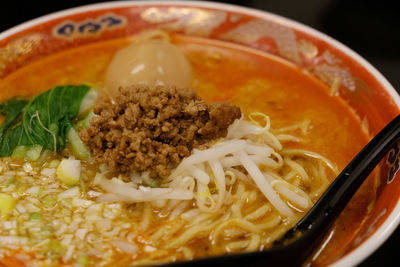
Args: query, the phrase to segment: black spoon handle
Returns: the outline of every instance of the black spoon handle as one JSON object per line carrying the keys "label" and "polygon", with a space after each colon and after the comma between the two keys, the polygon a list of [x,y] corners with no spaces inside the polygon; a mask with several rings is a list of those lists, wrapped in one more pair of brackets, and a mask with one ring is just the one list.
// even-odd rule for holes
{"label": "black spoon handle", "polygon": [[338,216],[361,185],[372,171],[389,151],[400,139],[400,114],[395,118],[369,142],[343,170],[306,215],[295,227],[298,230],[304,230],[319,224],[324,224],[329,221]]}
{"label": "black spoon handle", "polygon": [[[303,232],[303,236],[293,243],[302,243],[307,246],[308,254],[310,254],[320,243],[325,234],[353,196],[361,185],[372,171],[389,151],[396,146],[400,139],[400,115],[398,115],[368,143],[344,169],[305,216],[285,235],[281,242],[292,238],[294,233]],[[302,258],[305,258],[305,251],[303,250]],[[301,241],[303,239],[310,241]]]}

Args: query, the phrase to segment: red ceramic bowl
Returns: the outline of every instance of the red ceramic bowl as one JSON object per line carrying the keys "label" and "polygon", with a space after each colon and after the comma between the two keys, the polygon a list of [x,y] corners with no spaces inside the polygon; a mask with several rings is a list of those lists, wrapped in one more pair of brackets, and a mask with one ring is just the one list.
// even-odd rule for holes
{"label": "red ceramic bowl", "polygon": [[[230,5],[207,2],[113,2],[75,8],[38,18],[20,25],[0,34],[0,78],[6,76],[25,65],[46,56],[69,48],[114,38],[134,35],[146,29],[160,29],[192,36],[198,36],[230,42],[269,53],[299,66],[330,86],[336,78],[340,78],[342,85],[339,90],[339,94],[367,124],[369,132],[374,135],[399,113],[400,97],[389,83],[375,68],[353,51],[329,37],[304,25],[276,15],[251,9]],[[396,228],[400,220],[400,178],[389,179],[386,174],[389,167],[382,163],[381,183],[377,191],[377,198],[369,216],[353,240],[339,253],[343,256],[333,262],[333,266],[352,266],[362,261],[380,246]]]}

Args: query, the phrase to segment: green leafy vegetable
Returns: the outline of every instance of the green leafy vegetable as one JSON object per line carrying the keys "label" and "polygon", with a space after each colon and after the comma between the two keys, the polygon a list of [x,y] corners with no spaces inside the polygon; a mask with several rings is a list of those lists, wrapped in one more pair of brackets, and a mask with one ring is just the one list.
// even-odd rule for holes
{"label": "green leafy vegetable", "polygon": [[72,124],[73,118],[78,115],[82,99],[86,95],[90,88],[84,84],[79,86],[58,86],[46,92],[35,97],[26,107],[23,117],[23,125],[29,139],[32,144],[39,144],[51,150],[58,151],[65,147],[66,135]]}
{"label": "green leafy vegetable", "polygon": [[39,145],[50,150],[59,151],[65,147],[66,136],[72,125],[73,118],[77,116],[79,112],[82,100],[89,91],[90,87],[86,85],[81,85],[75,86],[70,85],[66,86],[57,86],[48,91],[40,94],[27,103],[27,101],[13,99],[7,101],[0,105],[0,112],[8,116],[0,129],[0,156],[10,156],[16,148],[22,146],[31,148],[34,145]]}
{"label": "green leafy vegetable", "polygon": [[23,110],[28,103],[28,101],[27,100],[17,99],[10,99],[0,104],[0,112],[3,116],[7,116],[0,128],[0,137],[2,137],[6,129],[11,125],[14,120],[18,118],[18,117],[23,111]]}
{"label": "green leafy vegetable", "polygon": [[3,123],[0,127],[0,156],[7,156],[11,154],[18,143],[22,143],[20,139],[22,131],[22,127],[20,123],[19,123],[21,115],[28,102],[27,100],[17,99],[10,99],[0,104],[0,113],[5,116],[7,116]]}
{"label": "green leafy vegetable", "polygon": [[6,131],[5,135],[1,137],[0,142],[0,156],[2,157],[11,155],[15,149],[16,148],[21,146],[21,150],[17,152],[16,158],[23,158],[24,154],[22,156],[23,149],[26,149],[24,153],[25,153],[28,148],[25,146],[31,145],[31,144],[24,131],[24,129],[20,120],[18,123],[12,126]]}

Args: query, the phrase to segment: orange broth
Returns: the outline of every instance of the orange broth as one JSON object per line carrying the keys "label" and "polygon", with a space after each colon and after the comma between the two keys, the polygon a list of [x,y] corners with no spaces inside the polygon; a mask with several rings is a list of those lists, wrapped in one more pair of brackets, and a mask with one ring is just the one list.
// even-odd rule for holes
{"label": "orange broth", "polygon": [[[195,76],[193,87],[206,102],[228,101],[239,106],[245,114],[254,111],[264,112],[271,118],[272,128],[288,126],[305,120],[310,121],[309,132],[302,139],[302,143],[288,143],[289,147],[306,149],[321,154],[336,164],[340,171],[368,141],[368,136],[362,129],[360,120],[343,100],[336,96],[330,96],[328,87],[299,68],[272,56],[241,47],[204,39],[179,36],[173,36],[172,41],[185,53],[192,65]],[[117,39],[97,43],[69,50],[41,59],[16,71],[0,81],[1,94],[0,101],[16,96],[31,96],[57,85],[85,83],[97,87],[102,86],[105,71],[115,52],[129,43],[129,39]],[[345,253],[361,224],[368,215],[368,207],[374,203],[376,183],[371,176],[353,199],[332,229],[329,242],[312,262],[316,265],[327,265]]]}

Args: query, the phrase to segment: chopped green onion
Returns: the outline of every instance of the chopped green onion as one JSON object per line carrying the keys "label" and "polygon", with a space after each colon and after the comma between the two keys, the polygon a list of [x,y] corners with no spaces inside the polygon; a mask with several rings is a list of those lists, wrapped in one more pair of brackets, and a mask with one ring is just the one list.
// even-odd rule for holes
{"label": "chopped green onion", "polygon": [[40,214],[39,214],[35,212],[33,213],[31,213],[30,216],[30,220],[37,220],[41,219],[41,218]]}
{"label": "chopped green onion", "polygon": [[52,227],[45,225],[46,226],[42,226],[41,229],[41,233],[43,236],[48,238],[53,236],[54,234],[54,229]]}
{"label": "chopped green onion", "polygon": [[81,171],[80,160],[68,159],[63,159],[57,168],[56,174],[59,179],[59,180],[69,186],[73,186],[77,184],[79,182],[80,176]]}
{"label": "chopped green onion", "polygon": [[161,185],[160,181],[153,179],[149,179],[145,181],[142,183],[146,186],[153,188],[159,188]]}
{"label": "chopped green onion", "polygon": [[26,151],[26,158],[31,161],[35,161],[39,159],[43,148],[43,146],[36,144],[32,146]]}
{"label": "chopped green onion", "polygon": [[15,206],[15,202],[16,202],[14,198],[10,195],[4,193],[0,193],[0,215],[1,213],[5,214],[9,213],[13,210]]}
{"label": "chopped green onion", "polygon": [[159,188],[161,185],[160,181],[158,179],[154,179],[147,176],[149,175],[142,175],[143,185],[148,186],[154,188]]}
{"label": "chopped green onion", "polygon": [[16,175],[13,175],[8,182],[7,185],[15,184],[16,180]]}
{"label": "chopped green onion", "polygon": [[81,265],[86,266],[90,265],[88,264],[90,263],[88,258],[84,256],[80,256],[78,259],[78,261]]}
{"label": "chopped green onion", "polygon": [[12,159],[24,160],[26,155],[26,151],[27,152],[29,148],[26,146],[24,146],[20,145],[22,146],[17,146],[14,150],[11,156]]}
{"label": "chopped green onion", "polygon": [[90,122],[91,118],[95,117],[96,116],[93,111],[93,110],[89,112],[85,120],[85,128],[89,127],[90,126]]}
{"label": "chopped green onion", "polygon": [[43,203],[46,208],[51,208],[55,206],[56,204],[56,200],[54,198],[56,197],[51,196],[47,196],[43,198]]}
{"label": "chopped green onion", "polygon": [[71,127],[67,134],[67,140],[71,145],[73,151],[76,156],[80,159],[85,160],[89,159],[91,155],[89,150],[86,146],[82,141],[79,136],[78,132],[72,127]]}
{"label": "chopped green onion", "polygon": [[83,119],[78,121],[74,126],[75,127],[77,131],[79,131],[85,128],[86,128],[86,117]]}
{"label": "chopped green onion", "polygon": [[26,146],[20,145],[22,146],[17,146],[14,150],[11,156],[12,159],[25,160],[35,161],[39,159],[43,148],[41,145],[36,144],[31,146]]}
{"label": "chopped green onion", "polygon": [[40,197],[43,191],[42,187],[39,187],[39,189],[36,196],[39,197]]}
{"label": "chopped green onion", "polygon": [[48,167],[51,168],[55,168],[59,166],[60,162],[59,160],[53,160],[49,163]]}
{"label": "chopped green onion", "polygon": [[93,89],[92,89],[88,91],[82,100],[80,107],[79,115],[86,113],[88,111],[92,108],[93,108],[94,103],[98,95],[98,91]]}
{"label": "chopped green onion", "polygon": [[55,240],[51,240],[48,247],[48,251],[45,254],[46,257],[50,259],[56,259],[61,257],[64,251],[64,249],[62,245],[57,241]]}
{"label": "chopped green onion", "polygon": [[69,198],[80,197],[80,192],[81,194],[80,188],[77,186],[76,186],[61,192],[58,196],[58,200],[63,200],[61,199]]}
{"label": "chopped green onion", "polygon": [[77,131],[81,131],[81,130],[90,126],[90,122],[91,118],[95,117],[96,116],[93,111],[92,109],[85,117],[77,122],[74,126],[74,127]]}
{"label": "chopped green onion", "polygon": [[99,169],[101,173],[107,172],[108,170],[108,166],[105,164],[103,163],[99,165]]}
{"label": "chopped green onion", "polygon": [[43,164],[45,162],[51,157],[52,153],[53,152],[48,149],[43,149],[43,151],[40,156],[36,162],[39,164]]}

